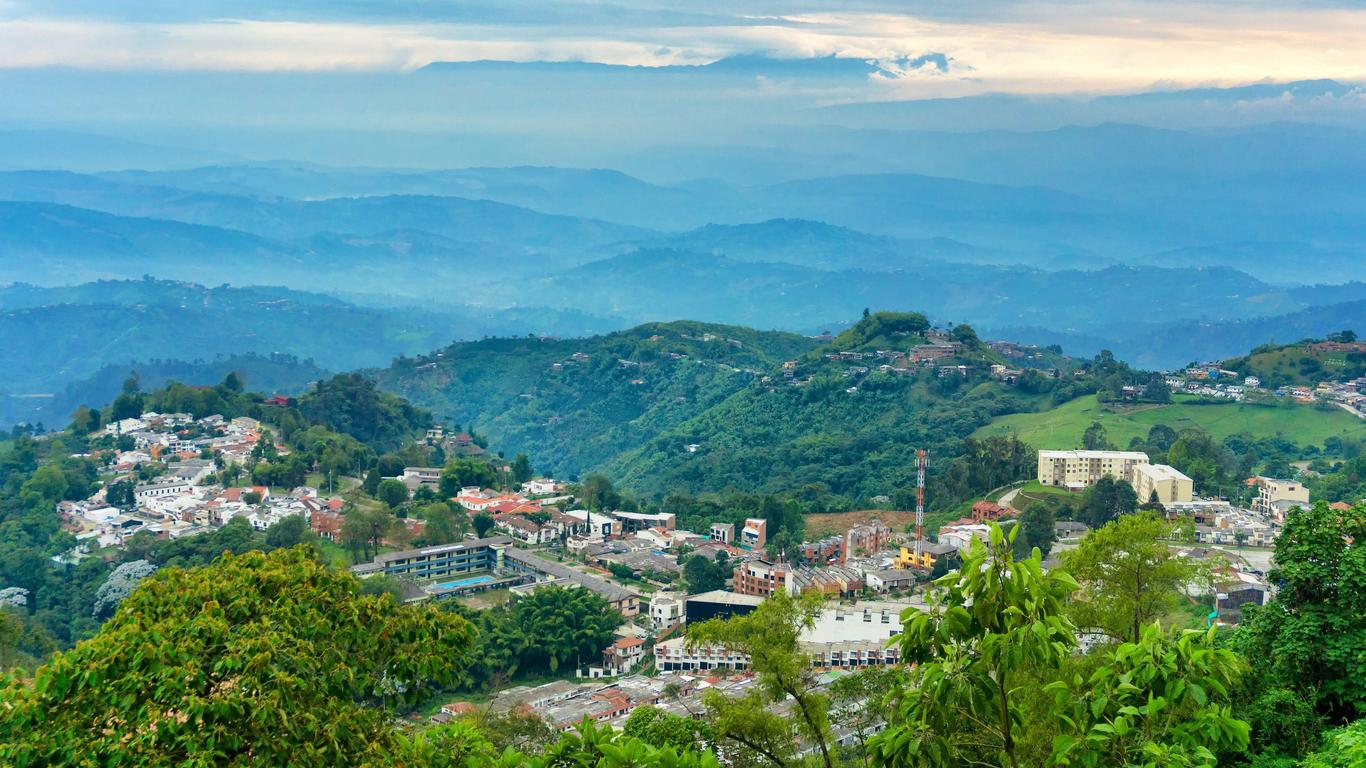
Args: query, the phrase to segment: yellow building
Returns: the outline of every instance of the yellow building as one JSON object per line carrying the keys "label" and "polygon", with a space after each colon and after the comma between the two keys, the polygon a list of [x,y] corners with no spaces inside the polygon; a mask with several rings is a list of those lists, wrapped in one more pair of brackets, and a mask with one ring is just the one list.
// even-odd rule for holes
{"label": "yellow building", "polygon": [[950,544],[925,542],[917,558],[913,544],[902,546],[898,555],[893,562],[893,566],[898,569],[932,570],[936,562],[941,558],[958,556],[958,550]]}
{"label": "yellow building", "polygon": [[1137,464],[1132,467],[1128,480],[1133,487],[1139,503],[1146,503],[1156,496],[1156,500],[1162,504],[1183,503],[1193,501],[1193,484],[1192,479],[1170,466],[1158,464]]}
{"label": "yellow building", "polygon": [[1080,491],[1094,484],[1103,477],[1128,481],[1134,466],[1149,463],[1147,453],[1130,451],[1054,450],[1039,450],[1037,478],[1042,485],[1066,488],[1070,490]]}

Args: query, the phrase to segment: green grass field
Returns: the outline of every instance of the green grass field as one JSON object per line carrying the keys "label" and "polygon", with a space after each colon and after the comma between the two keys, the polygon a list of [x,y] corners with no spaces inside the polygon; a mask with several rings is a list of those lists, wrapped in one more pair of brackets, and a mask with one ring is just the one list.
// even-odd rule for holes
{"label": "green grass field", "polygon": [[976,431],[973,436],[980,437],[1015,433],[1022,440],[1038,448],[1068,449],[1081,448],[1083,433],[1090,424],[1098,421],[1104,425],[1110,441],[1122,449],[1135,437],[1145,438],[1153,425],[1164,424],[1176,430],[1199,427],[1219,440],[1242,431],[1264,437],[1280,435],[1300,445],[1321,445],[1329,436],[1366,436],[1366,423],[1339,409],[1323,410],[1310,406],[1258,405],[1243,403],[1204,403],[1187,400],[1167,405],[1130,406],[1113,407],[1099,403],[1094,395],[1071,401],[1049,411],[1001,416]]}

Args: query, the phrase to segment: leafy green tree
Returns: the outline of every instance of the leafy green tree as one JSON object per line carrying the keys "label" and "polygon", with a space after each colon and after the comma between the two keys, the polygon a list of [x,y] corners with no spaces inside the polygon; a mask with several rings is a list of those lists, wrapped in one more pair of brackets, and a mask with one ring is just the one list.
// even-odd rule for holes
{"label": "leafy green tree", "polygon": [[1081,584],[1078,598],[1069,604],[1069,614],[1078,626],[1103,632],[1113,639],[1132,643],[1141,640],[1142,627],[1165,616],[1176,607],[1186,585],[1206,577],[1205,569],[1199,562],[1175,555],[1168,543],[1180,534],[1178,525],[1147,512],[1124,516],[1088,534],[1076,549],[1063,553],[1061,566]]}
{"label": "leafy green tree", "polygon": [[1366,720],[1359,720],[1350,725],[1328,732],[1325,736],[1322,748],[1309,755],[1299,764],[1299,768],[1358,768],[1366,764]]}
{"label": "leafy green tree", "polygon": [[401,746],[390,722],[396,707],[409,706],[456,679],[474,644],[469,624],[454,614],[396,605],[391,598],[360,596],[355,578],[317,563],[306,548],[224,557],[212,566],[190,570],[166,569],[143,581],[94,638],[54,657],[37,671],[33,686],[11,684],[0,690],[0,762],[7,765],[106,765],[113,755],[124,765],[317,766],[357,765],[367,758]]}
{"label": "leafy green tree", "polygon": [[1324,501],[1289,515],[1276,544],[1275,566],[1267,576],[1279,588],[1274,599],[1264,607],[1246,607],[1244,620],[1235,637],[1235,646],[1246,658],[1258,660],[1253,670],[1257,683],[1253,689],[1269,692],[1285,688],[1296,696],[1314,702],[1318,711],[1330,724],[1341,724],[1366,716],[1366,606],[1366,560],[1360,543],[1366,541],[1366,504],[1342,511],[1330,509]]}
{"label": "leafy green tree", "polygon": [[1083,447],[1087,450],[1114,450],[1113,444],[1109,441],[1106,429],[1100,422],[1094,422],[1084,431],[1083,438]]}
{"label": "leafy green tree", "polygon": [[889,728],[870,742],[873,764],[890,768],[917,766],[1001,765],[1018,768],[1017,735],[1022,700],[1038,695],[1028,683],[1030,670],[1058,668],[1076,643],[1073,626],[1064,612],[1064,600],[1078,585],[1060,568],[1044,573],[1038,552],[1021,561],[1012,557],[1013,543],[998,525],[991,524],[987,544],[975,539],[960,569],[935,581],[931,610],[906,609],[900,643],[902,661],[916,665],[891,719]]}
{"label": "leafy green tree", "polygon": [[525,453],[518,453],[511,464],[511,471],[512,479],[515,483],[520,484],[530,480],[534,475],[534,471],[528,457]]}
{"label": "leafy green tree", "polygon": [[579,664],[588,659],[598,659],[612,639],[614,630],[622,623],[622,616],[597,594],[586,589],[555,587],[545,587],[514,599],[510,613],[513,623],[527,641],[521,644],[522,668],[536,668],[555,673],[566,663]]}
{"label": "leafy green tree", "polygon": [[637,738],[646,743],[656,747],[669,747],[680,751],[710,743],[712,739],[711,729],[703,720],[675,715],[653,706],[641,706],[632,711],[623,727],[624,735]]}
{"label": "leafy green tree", "polygon": [[495,521],[492,515],[486,512],[478,512],[472,519],[472,525],[477,537],[483,538],[492,530],[495,525]]}
{"label": "leafy green tree", "polygon": [[586,508],[597,511],[618,507],[620,503],[620,497],[609,478],[599,474],[589,474],[581,484],[577,495]]}
{"label": "leafy green tree", "polygon": [[340,543],[352,552],[353,558],[367,560],[373,557],[383,539],[394,527],[396,520],[390,512],[384,509],[370,509],[357,507],[347,512],[339,533]]}
{"label": "leafy green tree", "polygon": [[1215,627],[1204,631],[1186,630],[1173,637],[1155,624],[1144,628],[1137,642],[1127,642],[1105,652],[1105,660],[1088,679],[1054,682],[1047,687],[1055,693],[1055,708],[1067,726],[1053,743],[1053,763],[1058,765],[1143,767],[1196,766],[1215,768],[1219,752],[1241,753],[1249,744],[1249,724],[1232,716],[1229,691],[1245,665],[1233,651],[1215,648]]}
{"label": "leafy green tree", "polygon": [[1101,478],[1084,493],[1077,515],[1078,519],[1094,528],[1100,527],[1121,516],[1135,512],[1138,508],[1138,499],[1133,487],[1125,480],[1117,480],[1106,476]]}
{"label": "leafy green tree", "polygon": [[399,507],[409,499],[409,493],[405,484],[398,480],[389,478],[381,481],[377,490],[376,497],[392,509]]}
{"label": "leafy green tree", "polygon": [[867,765],[870,759],[867,741],[886,724],[888,702],[906,682],[905,671],[896,667],[871,667],[838,677],[829,687],[831,703],[831,720],[851,729],[857,745],[851,751],[849,763],[855,759]]}
{"label": "leafy green tree", "polygon": [[725,588],[726,578],[731,574],[725,565],[717,563],[709,558],[702,555],[693,555],[687,559],[684,565],[683,576],[689,593],[694,594],[716,590]]}
{"label": "leafy green tree", "polygon": [[[689,625],[685,641],[691,646],[713,646],[748,656],[758,689],[746,697],[733,698],[712,692],[704,700],[717,740],[736,742],[781,766],[789,763],[791,744],[779,750],[779,734],[794,732],[816,746],[823,766],[834,768],[828,695],[816,689],[808,657],[801,650],[799,642],[802,632],[812,626],[823,605],[820,597],[812,593],[795,599],[780,590],[747,615]],[[793,713],[790,719],[765,710],[790,699]]]}
{"label": "leafy green tree", "polygon": [[474,486],[479,487],[494,486],[497,481],[497,476],[489,462],[467,458],[461,458],[447,464],[440,475],[439,487],[443,496],[450,498],[458,494],[461,488]]}
{"label": "leafy green tree", "polygon": [[311,532],[303,516],[299,515],[289,515],[267,528],[265,536],[265,543],[269,549],[281,549],[293,547],[305,542],[309,537]]}
{"label": "leafy green tree", "polygon": [[1047,557],[1056,538],[1055,515],[1051,507],[1045,504],[1033,503],[1019,517],[1020,532],[1016,539],[1017,555],[1024,557],[1032,548],[1038,548],[1043,556]]}

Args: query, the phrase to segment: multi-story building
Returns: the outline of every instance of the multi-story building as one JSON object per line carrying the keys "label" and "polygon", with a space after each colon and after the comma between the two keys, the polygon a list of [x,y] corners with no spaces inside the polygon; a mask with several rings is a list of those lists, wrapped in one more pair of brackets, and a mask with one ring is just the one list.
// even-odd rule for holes
{"label": "multi-story building", "polygon": [[733,570],[733,591],[740,594],[768,597],[779,591],[792,595],[797,593],[793,567],[786,563],[774,563],[762,558],[756,558],[741,563]]}
{"label": "multi-story building", "polygon": [[1285,480],[1259,476],[1254,479],[1259,489],[1257,498],[1253,502],[1253,510],[1275,519],[1283,523],[1286,510],[1295,506],[1309,506],[1309,491],[1303,484],[1293,480]]}
{"label": "multi-story building", "polygon": [[505,554],[511,542],[507,537],[498,536],[432,547],[381,554],[370,563],[353,566],[352,571],[358,575],[365,576],[379,573],[416,579],[430,579],[454,575],[487,572],[504,567]]}
{"label": "multi-story building", "polygon": [[735,523],[729,522],[712,522],[712,540],[725,544],[731,544],[735,539]]}
{"label": "multi-story building", "polygon": [[1127,479],[1134,489],[1139,503],[1145,503],[1154,499],[1163,504],[1174,504],[1191,502],[1193,498],[1193,483],[1192,479],[1169,465],[1140,463],[1133,465]]}
{"label": "multi-story building", "polygon": [[744,526],[740,534],[739,545],[751,550],[762,550],[767,544],[766,528],[767,520],[760,518],[749,518],[744,521]]}
{"label": "multi-story building", "polygon": [[1039,450],[1037,478],[1042,485],[1067,488],[1071,490],[1081,490],[1094,484],[1103,477],[1128,481],[1134,465],[1150,463],[1146,453],[1133,451],[1049,450]]}
{"label": "multi-story building", "polygon": [[[866,602],[853,605],[826,608],[816,618],[812,625],[803,631],[799,641],[799,649],[810,658],[813,668],[820,670],[855,669],[896,664],[899,658],[896,645],[888,646],[888,640],[901,631],[900,613],[906,605],[895,603]],[[689,646],[684,637],[664,641],[655,645],[656,669],[663,671],[685,671],[722,669],[740,671],[748,668],[750,661],[748,655],[716,646]]]}
{"label": "multi-story building", "polygon": [[653,627],[658,631],[664,631],[684,621],[685,617],[685,598],[681,593],[669,592],[656,592],[649,596],[649,614]]}

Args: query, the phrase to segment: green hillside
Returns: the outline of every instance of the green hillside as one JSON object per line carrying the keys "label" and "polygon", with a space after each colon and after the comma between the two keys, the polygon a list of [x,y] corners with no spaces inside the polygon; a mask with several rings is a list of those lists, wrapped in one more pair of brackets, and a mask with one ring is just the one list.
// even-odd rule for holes
{"label": "green hillside", "polygon": [[1239,433],[1250,433],[1258,437],[1281,436],[1300,445],[1321,445],[1329,437],[1362,436],[1366,428],[1360,420],[1337,408],[1286,404],[1262,405],[1243,403],[1204,403],[1179,397],[1169,405],[1114,406],[1100,403],[1094,395],[1077,398],[1051,410],[1035,413],[1017,413],[999,417],[974,432],[975,437],[1014,434],[1033,446],[1063,449],[1082,447],[1082,434],[1095,421],[1104,426],[1111,442],[1124,448],[1134,438],[1146,438],[1152,425],[1164,424],[1176,430],[1200,428],[1220,440]]}
{"label": "green hillside", "polygon": [[692,322],[647,324],[626,331],[584,339],[507,338],[455,344],[426,357],[401,359],[376,374],[382,387],[407,397],[452,425],[473,426],[499,446],[513,452],[524,451],[535,457],[544,471],[575,474],[590,469],[717,404],[818,345],[813,340],[798,335]]}
{"label": "green hillside", "polygon": [[1306,341],[1282,346],[1268,345],[1255,349],[1247,356],[1224,361],[1223,366],[1246,376],[1258,376],[1265,387],[1311,384],[1327,380],[1344,380],[1366,375],[1366,352],[1316,348]]}
{"label": "green hillside", "polygon": [[972,364],[971,375],[936,377],[934,368],[883,371],[893,358],[834,355],[873,347],[905,349],[924,342],[915,332],[928,325],[921,315],[876,313],[826,345],[805,336],[691,322],[652,324],[605,336],[571,340],[526,338],[489,340],[453,345],[431,356],[401,360],[376,374],[381,384],[455,425],[472,426],[505,452],[527,452],[542,470],[570,476],[600,469],[623,486],[653,497],[675,492],[786,491],[811,486],[853,500],[888,494],[913,483],[913,450],[926,447],[943,463],[962,453],[962,439],[996,415],[1040,407],[1041,396],[990,380],[985,373],[998,358],[963,327],[960,356],[938,362]]}

